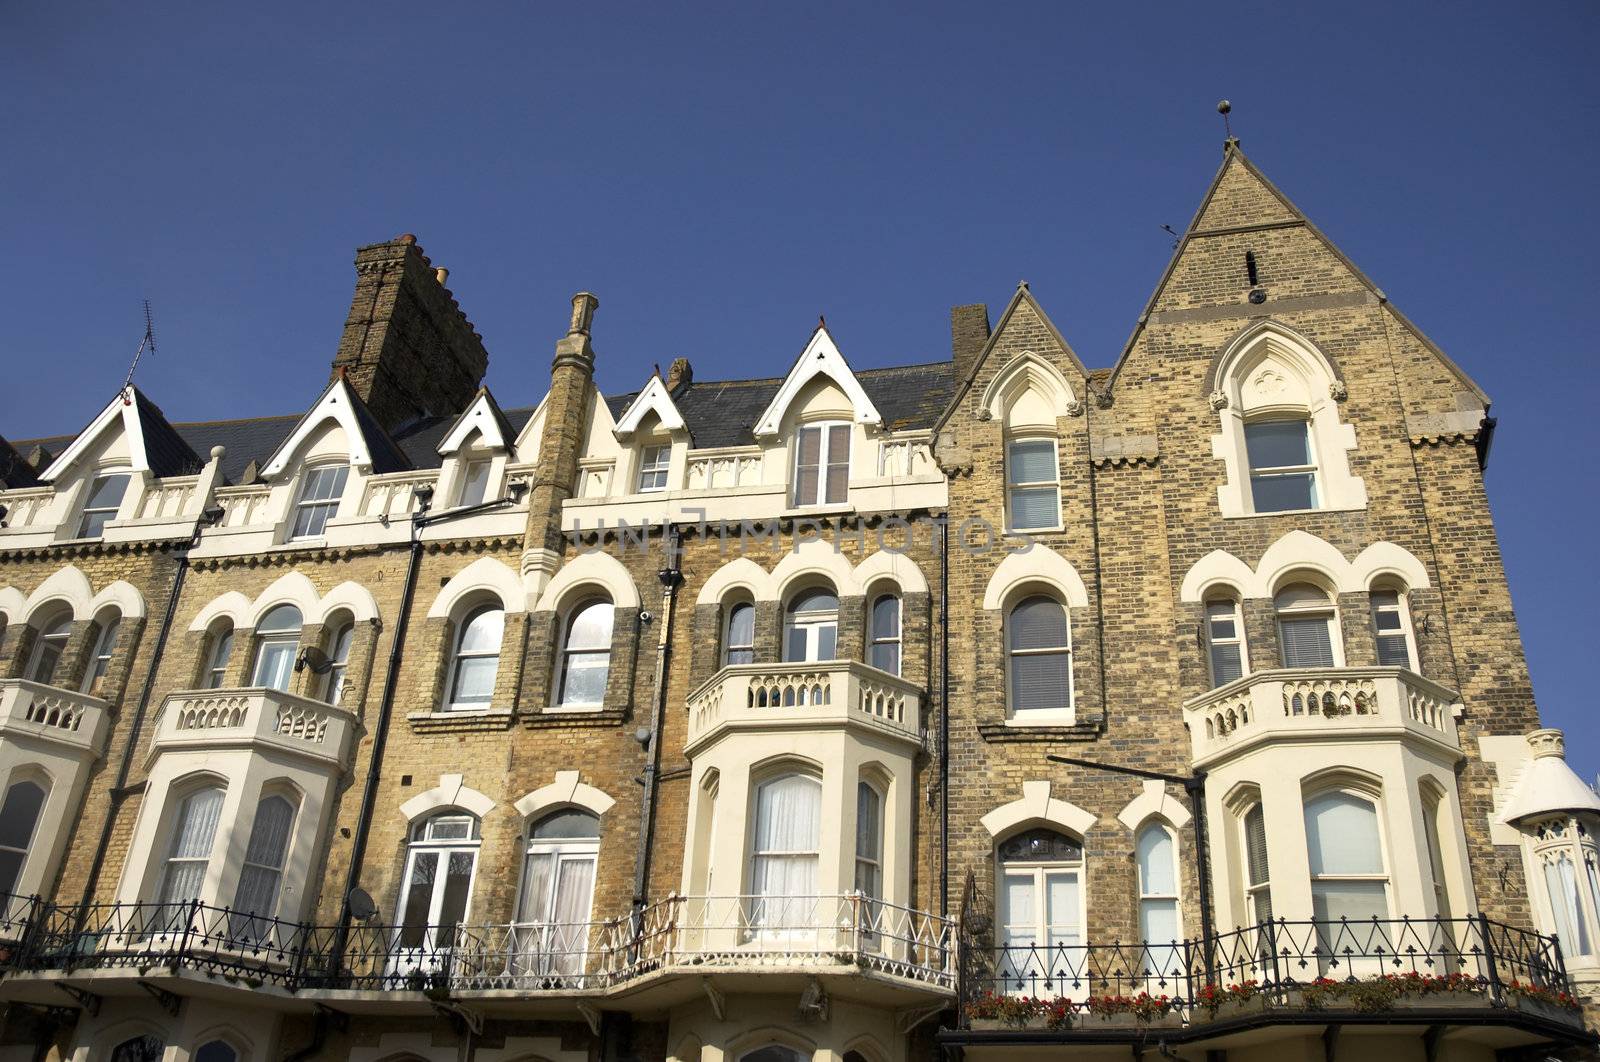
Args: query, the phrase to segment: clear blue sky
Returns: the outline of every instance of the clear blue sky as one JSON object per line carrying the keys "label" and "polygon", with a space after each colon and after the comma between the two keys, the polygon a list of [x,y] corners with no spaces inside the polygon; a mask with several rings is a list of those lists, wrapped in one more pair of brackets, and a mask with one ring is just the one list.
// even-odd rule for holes
{"label": "clear blue sky", "polygon": [[1171,251],[1160,224],[1186,224],[1221,156],[1216,99],[1232,98],[1236,130],[1253,159],[1494,397],[1501,424],[1488,480],[1544,717],[1568,730],[1580,772],[1600,768],[1592,666],[1597,656],[1595,454],[1600,451],[1600,358],[1592,313],[1597,294],[1600,9],[1592,3],[1290,4],[838,4],[457,4],[431,3],[0,4],[0,82],[9,104],[0,131],[3,340],[0,434],[13,438],[76,430],[117,388],[141,329],[139,299],[154,300],[161,349],[138,379],[173,420],[301,411],[321,387],[349,303],[352,248],[411,230],[440,266],[491,350],[490,384],[508,406],[536,401],[573,290],[597,291],[601,383],[611,390],[637,387],[653,363],[688,354],[701,376],[765,374],[797,353],[820,312],[856,365],[944,358],[950,304],[982,300],[997,309],[1023,277],[1090,365],[1111,365]]}

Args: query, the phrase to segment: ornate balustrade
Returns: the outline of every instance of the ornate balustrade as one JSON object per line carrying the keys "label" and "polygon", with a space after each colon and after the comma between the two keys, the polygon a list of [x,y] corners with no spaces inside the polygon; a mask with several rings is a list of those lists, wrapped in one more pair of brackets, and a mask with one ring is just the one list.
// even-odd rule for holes
{"label": "ornate balustrade", "polygon": [[864,664],[850,661],[785,664],[742,664],[725,667],[689,695],[689,753],[725,730],[820,726],[864,726],[916,743],[921,741],[921,691],[909,682]]}
{"label": "ornate balustrade", "polygon": [[1408,734],[1459,750],[1454,711],[1460,695],[1407,669],[1389,667],[1313,669],[1275,669],[1250,674],[1184,703],[1196,765],[1212,762],[1246,746],[1275,738]]}
{"label": "ornate balustrade", "polygon": [[153,737],[154,748],[170,750],[188,747],[245,744],[269,746],[336,764],[342,759],[355,724],[354,716],[343,708],[274,689],[257,687],[182,691],[170,694],[163,703],[160,722]]}
{"label": "ornate balustrade", "polygon": [[107,726],[107,702],[87,694],[21,679],[0,679],[0,739],[32,739],[63,747],[80,756],[93,757],[100,755],[103,750]]}

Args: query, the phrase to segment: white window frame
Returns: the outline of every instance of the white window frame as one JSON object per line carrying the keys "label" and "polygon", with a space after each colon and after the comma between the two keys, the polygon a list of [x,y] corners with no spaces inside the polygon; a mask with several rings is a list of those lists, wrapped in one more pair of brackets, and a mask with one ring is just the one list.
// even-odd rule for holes
{"label": "white window frame", "polygon": [[[1307,855],[1307,872],[1314,911],[1315,897],[1319,884],[1381,884],[1383,888],[1383,911],[1380,918],[1392,918],[1396,897],[1384,821],[1384,806],[1380,796],[1363,790],[1336,786],[1305,793],[1302,805],[1302,813],[1307,819],[1308,848]],[[1314,803],[1330,797],[1342,797],[1365,804],[1370,807],[1373,819],[1374,839],[1382,868],[1380,872],[1360,873],[1316,873],[1309,845],[1309,817],[1307,813]]]}
{"label": "white window frame", "polygon": [[[897,591],[883,590],[870,597],[866,615],[868,631],[866,650],[866,663],[897,676],[902,675],[904,670],[904,609],[903,598]],[[877,622],[877,605],[887,598],[894,602],[895,628],[893,636],[885,636],[880,632]],[[875,662],[875,650],[880,646],[892,646],[894,650],[895,665],[892,669],[882,668]]]}
{"label": "white window frame", "polygon": [[[854,428],[849,421],[830,419],[802,423],[795,430],[791,463],[792,481],[790,495],[793,508],[837,507],[848,505],[849,499]],[[803,450],[802,440],[804,433],[813,430],[819,431],[816,491],[810,499],[801,496],[801,458]],[[843,497],[836,500],[828,499],[828,470],[841,464],[844,469]],[[845,451],[843,462],[836,458],[831,441],[836,427],[845,429]]]}
{"label": "white window frame", "polygon": [[[754,937],[771,940],[814,936],[821,927],[817,896],[825,890],[821,877],[821,849],[827,842],[824,832],[823,802],[826,796],[821,775],[804,770],[788,769],[752,779],[746,866],[745,871],[748,883],[749,909],[744,914]],[[810,849],[760,849],[762,795],[766,789],[789,779],[802,779],[815,789],[816,815],[814,830],[817,839],[816,846]],[[763,859],[806,859],[811,859],[813,887],[810,893],[794,894],[761,891],[758,867]]]}
{"label": "white window frame", "polygon": [[[187,904],[196,899],[204,900],[211,861],[216,855],[219,836],[225,833],[222,815],[226,809],[227,789],[220,781],[211,780],[168,797],[177,801],[163,843],[164,851],[154,883],[155,891],[152,902],[159,907],[178,904]],[[205,794],[214,794],[218,804],[217,820],[213,825],[204,855],[181,856],[177,854],[185,826],[186,816],[195,800]],[[164,899],[176,864],[200,864],[201,870],[197,896],[181,900]],[[170,917],[159,919],[150,929],[157,932],[171,932],[174,920]]]}
{"label": "white window frame", "polygon": [[[1597,849],[1593,820],[1586,824],[1573,816],[1561,815],[1524,825],[1530,863],[1530,888],[1544,931],[1558,935],[1564,955],[1569,964],[1592,966],[1600,959],[1600,853]],[[1565,911],[1557,909],[1563,902],[1550,891],[1550,867],[1559,867],[1562,858],[1571,866],[1574,907]]]}
{"label": "white window frame", "polygon": [[[17,787],[30,784],[42,793],[26,838],[22,847],[0,846],[0,851],[15,852],[18,856],[16,875],[8,891],[13,895],[22,895],[20,886],[25,881],[29,862],[39,835],[39,828],[48,807],[52,786],[49,781],[39,777],[30,775],[19,776],[12,775],[0,796],[0,808],[4,807]],[[0,918],[10,919],[13,913],[8,907],[0,907]]]}
{"label": "white window frame", "polygon": [[[472,860],[458,928],[470,924],[477,872],[481,863],[481,823],[477,816],[459,809],[442,809],[414,824],[410,831],[396,912],[394,941],[391,949],[396,970],[435,968],[453,944],[447,945],[439,941],[440,919],[447,887],[449,861],[452,854],[470,854]],[[429,898],[427,915],[421,923],[422,941],[417,944],[403,944],[402,940],[409,927],[407,920],[411,886],[418,856],[437,852],[436,874]],[[439,824],[458,821],[466,823],[466,837],[433,837],[433,831]]]}
{"label": "white window frame", "polygon": [[[589,597],[578,602],[563,615],[560,630],[559,651],[553,706],[559,710],[574,711],[598,710],[604,707],[606,690],[610,683],[616,637],[616,611],[614,602],[604,597]],[[574,657],[605,656],[605,677],[599,701],[568,700],[567,684]],[[570,644],[573,625],[577,617],[595,605],[611,609],[610,623],[611,636],[605,647],[573,648]]]}
{"label": "white window frame", "polygon": [[[314,541],[325,537],[327,524],[337,517],[348,482],[350,467],[348,463],[324,463],[310,466],[303,469],[289,517],[287,537],[289,541]],[[326,495],[310,496],[314,486],[319,487],[327,481],[322,475],[332,473],[333,490]],[[304,513],[308,524],[315,524],[315,530],[301,530],[301,518]]]}
{"label": "white window frame", "polygon": [[[1150,940],[1144,941],[1152,951],[1163,948],[1183,939],[1182,932],[1183,925],[1180,880],[1180,841],[1177,831],[1165,822],[1153,819],[1141,825],[1135,836],[1135,867],[1138,891],[1139,920],[1142,938],[1146,906],[1155,903],[1171,903],[1177,934],[1173,940]],[[1170,846],[1170,859],[1173,882],[1173,891],[1166,893],[1151,891],[1145,879],[1143,864],[1137,859],[1138,839],[1151,830],[1165,835]]]}
{"label": "white window frame", "polygon": [[323,685],[325,702],[334,705],[339,705],[346,691],[350,656],[353,645],[355,625],[352,620],[344,620],[335,626],[329,637],[328,669]]}
{"label": "white window frame", "polygon": [[227,679],[227,673],[236,639],[236,628],[229,622],[225,627],[219,627],[211,636],[204,677],[205,689],[223,689]]}
{"label": "white window frame", "polygon": [[[1246,918],[1246,924],[1259,924],[1273,920],[1275,910],[1272,892],[1272,856],[1264,806],[1259,798],[1247,805],[1238,816],[1240,844],[1240,867]],[[1262,873],[1258,878],[1251,855],[1252,847],[1251,839],[1253,818],[1260,823],[1262,838],[1261,850],[1264,865],[1259,868]]]}
{"label": "white window frame", "polygon": [[[1232,596],[1214,596],[1206,599],[1203,605],[1204,615],[1204,637],[1207,666],[1213,689],[1226,684],[1217,677],[1216,652],[1219,648],[1236,648],[1238,655],[1240,678],[1250,675],[1246,636],[1241,600]],[[1216,635],[1216,625],[1218,621],[1230,618],[1213,614],[1213,607],[1226,606],[1231,611],[1231,621],[1234,626],[1234,635],[1230,637]]]}
{"label": "white window frame", "polygon": [[[593,915],[594,894],[598,884],[599,816],[582,807],[547,808],[525,826],[521,881],[517,895],[515,960],[518,974],[538,976],[572,976],[584,973],[589,942],[588,927]],[[559,920],[563,866],[587,862],[590,868],[588,892],[582,905],[581,917],[571,920]],[[532,836],[541,822],[567,811],[582,812],[595,820],[595,836],[580,838],[536,838]],[[534,856],[551,858],[547,893],[541,897],[542,911],[529,911],[524,908]]]}
{"label": "white window frame", "polygon": [[81,685],[81,692],[94,695],[96,683],[100,682],[109,671],[111,662],[115,656],[116,642],[120,633],[121,613],[113,613],[109,620],[102,619],[95,621],[99,629],[93,651]]}
{"label": "white window frame", "polygon": [[[1321,665],[1291,665],[1286,659],[1283,623],[1285,618],[1296,619],[1321,616],[1327,625],[1331,657],[1330,667],[1345,667],[1342,633],[1340,623],[1337,596],[1317,581],[1309,578],[1292,578],[1285,581],[1274,594],[1272,601],[1279,645],[1279,664],[1286,669],[1315,669]],[[1280,607],[1277,599],[1279,595],[1298,585],[1311,586],[1324,596],[1324,603],[1298,604]]]}
{"label": "white window frame", "polygon": [[[1032,588],[1016,594],[1002,611],[1002,633],[1005,655],[1004,666],[1008,725],[1071,725],[1075,720],[1076,697],[1075,682],[1075,655],[1073,643],[1071,610],[1067,603],[1052,593],[1040,588]],[[1011,663],[1015,656],[1064,654],[1066,659],[1068,704],[1062,707],[1018,708],[1015,692],[1016,673]],[[1032,649],[1012,649],[1011,618],[1017,608],[1036,598],[1042,598],[1051,601],[1062,610],[1066,632],[1065,645]]]}
{"label": "white window frame", "polygon": [[[297,606],[289,605],[275,606],[260,618],[265,619],[280,608],[292,608],[300,619],[292,632],[286,630],[273,630],[263,633],[257,632],[254,639],[255,643],[251,667],[250,685],[271,688],[286,692],[293,681],[294,663],[298,656],[298,649],[304,628],[304,616]],[[264,680],[272,676],[262,674],[266,656],[270,647],[280,647],[286,645],[290,647],[288,668],[283,678],[283,686],[276,686]]]}
{"label": "white window frame", "polygon": [[[268,940],[283,900],[285,880],[300,818],[298,801],[289,793],[268,791],[262,794],[253,812],[240,863],[240,871],[231,908],[230,937],[254,942]],[[250,853],[256,842],[256,831],[262,827],[262,810],[274,799],[288,808],[289,824],[277,865],[250,859]],[[275,877],[269,911],[243,911],[245,877],[249,870],[265,871]]]}
{"label": "white window frame", "polygon": [[[1063,526],[1060,480],[1060,455],[1059,438],[1052,434],[1034,434],[1020,433],[1006,437],[1004,449],[1005,509],[1007,532],[1027,534],[1060,530]],[[1022,527],[1018,526],[1014,514],[1013,493],[1018,490],[1041,491],[1047,488],[1054,492],[1056,517],[1053,523]],[[1048,442],[1051,448],[1051,466],[1054,476],[1046,480],[1014,480],[1012,474],[1014,465],[1012,450],[1015,446]]]}
{"label": "white window frame", "polygon": [[[456,507],[465,507],[482,503],[488,499],[488,490],[493,474],[494,458],[490,455],[469,455],[461,459],[459,485],[456,494]],[[474,484],[474,474],[481,471],[481,482]]]}
{"label": "white window frame", "polygon": [[[1380,666],[1402,666],[1414,672],[1420,671],[1407,593],[1402,587],[1380,585],[1369,589],[1369,601],[1375,648]],[[1382,641],[1385,637],[1402,639],[1405,647],[1406,662],[1402,664],[1384,664],[1382,660]],[[1394,617],[1399,629],[1386,633],[1381,626],[1382,617],[1391,613]],[[1379,595],[1393,595],[1395,600],[1392,604],[1379,604]]]}
{"label": "white window frame", "polygon": [[[133,470],[126,468],[97,469],[85,489],[84,502],[79,511],[76,539],[99,539],[104,537],[105,526],[115,520],[133,482]],[[89,506],[98,485],[115,477],[123,477],[123,489],[114,505]],[[98,518],[100,526],[91,533],[91,526]]]}
{"label": "white window frame", "polygon": [[[884,788],[865,778],[857,780],[857,827],[853,845],[855,854],[853,888],[869,900],[884,901],[886,885],[884,856],[887,828],[887,798]],[[872,851],[863,852],[859,819],[862,797],[869,792],[876,805],[877,828]],[[875,889],[864,888],[862,883],[863,871],[876,877]]]}
{"label": "white window frame", "polygon": [[[1245,456],[1246,489],[1252,513],[1264,515],[1317,511],[1325,508],[1323,493],[1323,476],[1317,460],[1318,448],[1314,425],[1309,414],[1274,412],[1245,418],[1242,428]],[[1252,426],[1277,423],[1298,423],[1305,428],[1305,444],[1309,463],[1292,465],[1256,467],[1250,455],[1249,431]],[[1310,507],[1295,509],[1262,509],[1257,505],[1254,487],[1257,479],[1274,479],[1303,475],[1310,475]]]}
{"label": "white window frame", "polygon": [[[446,708],[451,711],[484,711],[493,705],[493,687],[498,681],[499,665],[504,646],[504,625],[505,611],[500,601],[482,601],[463,613],[454,633],[446,688]],[[483,700],[461,700],[459,694],[459,685],[462,675],[462,660],[481,660],[490,658],[495,659],[495,678],[491,685],[491,695]],[[463,645],[472,622],[481,616],[494,611],[501,612],[501,641],[492,649],[464,650]]]}
{"label": "white window frame", "polygon": [[[71,639],[73,616],[67,613],[37,628],[24,677],[28,680],[47,685],[55,685],[54,680],[66,660],[66,651]],[[39,670],[44,660],[46,652],[53,649],[56,654],[48,673],[41,676]]]}
{"label": "white window frame", "polygon": [[[1059,985],[1061,970],[1078,969],[1087,956],[1071,954],[1071,949],[1081,948],[1086,942],[1089,886],[1088,861],[1081,842],[1056,829],[1045,826],[1047,830],[1077,847],[1079,854],[1076,859],[1022,860],[1001,859],[1000,849],[1007,841],[997,843],[994,855],[996,862],[996,969],[1004,981],[1003,988],[1007,993],[1034,996],[1046,994],[1045,980]],[[1026,882],[1032,891],[1033,919],[1029,927],[1034,943],[1027,969],[1018,969],[1012,962],[1017,955],[1008,955],[1005,949],[1022,947],[1009,945],[1011,929],[1025,925],[1012,919],[1008,884],[1013,880]],[[1049,883],[1057,877],[1074,881],[1077,891],[1077,909],[1074,913],[1075,922],[1064,924],[1060,944],[1051,945],[1053,925],[1047,919]],[[1056,947],[1068,949],[1067,962],[1060,962]],[[1042,958],[1042,966],[1037,969],[1035,957]]]}
{"label": "white window frame", "polygon": [[[754,602],[746,600],[738,600],[729,603],[723,625],[721,666],[732,666],[736,664],[755,662],[755,630],[756,610]],[[751,616],[751,634],[749,643],[734,644],[732,640],[733,620],[736,612],[742,609],[749,609]],[[735,652],[748,654],[749,660],[736,661],[731,658]]]}
{"label": "white window frame", "polygon": [[635,492],[640,494],[665,492],[669,487],[672,447],[671,442],[646,444],[639,450],[639,462],[635,477]]}
{"label": "white window frame", "polygon": [[[831,587],[809,587],[794,592],[784,606],[784,631],[782,653],[783,663],[816,664],[838,660],[838,637],[840,602],[837,592]],[[801,597],[819,591],[827,593],[834,597],[837,606],[833,610],[822,609],[792,610],[791,605]],[[802,634],[805,640],[805,652],[801,658],[793,658],[790,654],[791,636],[794,632]],[[821,656],[822,633],[829,629],[833,630],[834,650],[830,656]]]}

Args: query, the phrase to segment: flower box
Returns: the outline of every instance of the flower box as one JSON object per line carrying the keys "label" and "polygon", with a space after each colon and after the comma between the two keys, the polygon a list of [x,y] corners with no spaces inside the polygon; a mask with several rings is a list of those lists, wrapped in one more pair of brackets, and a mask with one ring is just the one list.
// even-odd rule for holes
{"label": "flower box", "polygon": [[1126,1011],[1106,1014],[1091,1014],[1080,1017],[1080,1027],[1099,1028],[1180,1028],[1183,1024],[1183,1016],[1175,1010],[1163,1015],[1155,1015],[1147,1017]]}

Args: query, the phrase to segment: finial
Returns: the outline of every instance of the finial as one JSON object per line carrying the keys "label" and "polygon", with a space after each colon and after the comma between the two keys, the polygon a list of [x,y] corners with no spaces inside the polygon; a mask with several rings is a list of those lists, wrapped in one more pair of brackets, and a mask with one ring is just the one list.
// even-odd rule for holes
{"label": "finial", "polygon": [[572,297],[572,313],[569,325],[568,335],[589,335],[592,325],[593,317],[599,301],[596,296],[588,292],[579,292]]}
{"label": "finial", "polygon": [[1229,146],[1237,147],[1240,141],[1232,134],[1230,116],[1231,110],[1231,102],[1225,99],[1218,102],[1216,110],[1223,117],[1225,128],[1225,149]]}

